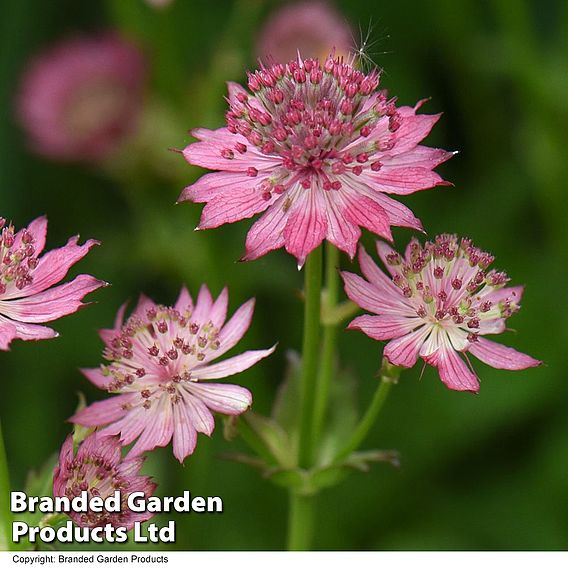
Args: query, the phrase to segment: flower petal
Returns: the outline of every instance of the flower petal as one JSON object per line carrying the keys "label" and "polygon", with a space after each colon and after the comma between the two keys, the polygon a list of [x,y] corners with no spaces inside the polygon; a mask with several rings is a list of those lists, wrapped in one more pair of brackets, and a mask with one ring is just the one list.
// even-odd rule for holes
{"label": "flower petal", "polygon": [[205,403],[207,407],[216,412],[229,415],[237,415],[247,410],[252,405],[252,395],[247,389],[237,385],[216,383],[189,383],[185,386],[191,393]]}
{"label": "flower petal", "polygon": [[260,219],[255,222],[247,234],[245,246],[245,254],[241,260],[245,261],[255,260],[272,250],[282,247],[285,244],[284,231],[289,215],[289,211],[285,206],[285,193],[277,201],[273,203]]}
{"label": "flower petal", "polygon": [[96,402],[79,411],[69,418],[69,422],[75,423],[88,427],[96,427],[111,423],[124,417],[128,411],[127,407],[136,395],[132,393],[127,393]]}
{"label": "flower petal", "polygon": [[215,425],[213,416],[210,411],[203,402],[186,390],[184,391],[180,390],[184,401],[177,404],[184,404],[186,407],[186,411],[196,431],[210,436],[214,429]]}
{"label": "flower petal", "polygon": [[[202,128],[192,130],[192,135],[200,141],[187,145],[183,152],[185,159],[191,164],[214,170],[235,171],[245,172],[248,167],[254,167],[260,170],[274,168],[278,162],[273,158],[260,153],[243,135],[231,133],[226,127],[213,130]],[[239,152],[237,145],[242,144],[246,149],[244,153]]]}
{"label": "flower petal", "polygon": [[147,451],[150,451],[157,447],[162,447],[167,445],[170,441],[172,437],[174,427],[172,417],[172,405],[167,397],[162,396],[155,407],[151,407],[146,420],[146,427],[128,454],[129,458],[138,456]]}
{"label": "flower petal", "polygon": [[175,457],[182,463],[187,456],[193,453],[197,440],[197,432],[194,426],[189,413],[189,409],[187,405],[183,403],[173,404],[173,418],[175,427],[173,433],[173,452]]}
{"label": "flower petal", "polygon": [[237,344],[249,328],[254,310],[255,300],[253,297],[240,307],[226,324],[221,329],[219,336],[220,345],[218,350],[206,354],[206,361],[217,358],[221,356]]}
{"label": "flower petal", "polygon": [[423,324],[423,320],[419,318],[409,318],[398,316],[376,316],[364,315],[356,318],[350,322],[347,329],[358,329],[362,331],[371,338],[378,340],[388,340],[399,337],[412,331],[419,326]]}
{"label": "flower petal", "polygon": [[431,365],[437,367],[441,380],[451,390],[479,392],[479,383],[477,377],[468,367],[458,354],[447,344],[438,349],[438,350],[424,359]]}
{"label": "flower petal", "polygon": [[411,317],[416,315],[415,309],[409,304],[405,300],[404,296],[399,292],[398,297],[393,291],[386,295],[383,290],[378,288],[361,277],[355,274],[347,272],[341,272],[345,287],[345,291],[348,297],[359,306],[378,315],[405,315]]}
{"label": "flower petal", "polygon": [[511,370],[520,370],[541,365],[542,362],[526,354],[519,352],[514,349],[486,339],[478,337],[476,341],[470,343],[468,351],[483,362],[495,368]]}
{"label": "flower petal", "polygon": [[300,266],[303,265],[308,254],[318,247],[326,236],[327,228],[327,220],[325,212],[325,204],[317,188],[305,189],[298,200],[284,228],[285,249],[297,258]]}
{"label": "flower petal", "polygon": [[404,336],[392,340],[385,346],[384,355],[391,364],[408,368],[413,367],[417,361],[420,349],[430,331],[430,327],[426,325]]}
{"label": "flower petal", "polygon": [[105,285],[105,282],[96,279],[89,275],[79,275],[72,281],[31,296],[15,299],[8,302],[0,301],[0,310],[9,317],[27,323],[39,323],[51,321],[75,312],[84,305],[81,300],[89,293]]}
{"label": "flower petal", "polygon": [[214,326],[218,328],[222,327],[226,319],[228,306],[228,290],[225,286],[219,296],[215,301],[212,306],[210,313],[210,319]]}
{"label": "flower petal", "polygon": [[94,240],[88,240],[82,245],[77,245],[79,237],[77,236],[70,239],[65,246],[48,252],[40,258],[37,268],[33,272],[33,282],[22,290],[15,290],[7,294],[3,295],[2,299],[5,300],[20,297],[25,297],[33,295],[43,291],[57,283],[64,278],[71,267],[86,255],[92,247],[100,243]]}
{"label": "flower petal", "polygon": [[275,346],[269,349],[248,351],[218,363],[206,366],[199,367],[192,369],[191,374],[192,378],[200,380],[211,379],[217,379],[227,377],[241,372],[249,368],[261,360],[267,357],[274,352]]}

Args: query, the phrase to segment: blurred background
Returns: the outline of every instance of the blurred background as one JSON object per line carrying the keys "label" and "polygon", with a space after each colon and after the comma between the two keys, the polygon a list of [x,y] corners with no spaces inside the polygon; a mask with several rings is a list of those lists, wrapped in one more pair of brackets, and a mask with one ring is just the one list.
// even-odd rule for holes
{"label": "blurred background", "polygon": [[[479,396],[446,390],[431,367],[420,377],[420,365],[403,375],[365,446],[395,449],[401,452],[401,468],[378,465],[368,474],[355,473],[335,489],[319,494],[316,549],[566,549],[568,545],[568,311],[561,297],[567,288],[568,2],[561,0],[400,0],[396,2],[349,0],[301,7],[279,0],[200,0],[146,1],[1,0],[0,67],[0,214],[21,227],[43,213],[49,217],[48,249],[60,246],[74,233],[103,242],[72,270],[93,274],[113,285],[90,296],[97,303],[53,325],[62,337],[34,344],[16,341],[3,357],[0,408],[14,488],[23,488],[28,471],[42,465],[60,446],[70,427],[64,420],[75,411],[78,390],[91,401],[104,397],[77,370],[100,364],[102,347],[96,330],[110,325],[119,306],[142,291],[162,303],[172,303],[184,281],[194,294],[205,280],[216,294],[229,283],[232,310],[254,294],[258,309],[242,348],[265,347],[280,341],[277,354],[237,378],[255,394],[255,410],[267,414],[285,367],[285,352],[301,345],[301,277],[292,258],[280,250],[252,263],[238,263],[249,222],[194,233],[201,206],[175,203],[180,191],[202,173],[169,149],[182,148],[192,139],[186,131],[197,126],[219,127],[223,124],[225,80],[245,81],[245,73],[267,49],[274,55],[293,46],[321,55],[334,43],[339,51],[360,48],[384,71],[382,85],[404,105],[431,96],[423,112],[445,112],[426,144],[460,152],[438,171],[456,185],[411,195],[406,201],[430,233],[453,232],[470,236],[479,247],[491,251],[516,284],[527,285],[522,309],[510,322],[518,333],[509,333],[504,342],[547,362],[543,367],[522,372],[498,371],[474,361],[483,384]],[[172,495],[189,488],[195,495],[221,495],[226,506],[223,515],[177,515],[177,549],[280,549],[284,547],[288,495],[243,465],[218,459],[220,453],[243,445],[224,441],[220,420],[212,440],[202,436],[195,453],[180,467],[169,448],[155,450],[145,468],[160,480],[159,494]],[[362,334],[346,333],[341,335],[341,357],[358,378],[361,409],[374,391],[381,346]],[[101,49],[83,49],[87,71],[68,53],[70,44],[102,35],[110,42],[127,42],[126,52],[117,51],[118,64],[93,63]],[[401,250],[412,234],[398,229],[395,242]]]}

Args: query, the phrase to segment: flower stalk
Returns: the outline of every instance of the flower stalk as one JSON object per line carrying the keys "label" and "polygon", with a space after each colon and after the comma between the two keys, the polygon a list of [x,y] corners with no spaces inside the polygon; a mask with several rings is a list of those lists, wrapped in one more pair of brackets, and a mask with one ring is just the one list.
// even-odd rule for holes
{"label": "flower stalk", "polygon": [[12,517],[9,505],[10,501],[10,484],[9,473],[4,443],[2,432],[0,423],[0,513],[0,551],[8,551],[11,547],[11,531]]}
{"label": "flower stalk", "polygon": [[314,520],[314,501],[313,496],[308,496],[292,491],[290,493],[290,503],[287,550],[292,551],[300,551],[309,549],[313,534]]}
{"label": "flower stalk", "polygon": [[372,400],[367,410],[354,431],[347,443],[337,455],[335,459],[336,464],[346,458],[353,452],[357,450],[366,437],[376,421],[384,405],[393,384],[397,382],[401,369],[389,364],[385,357],[379,374],[380,378],[379,383]]}
{"label": "flower stalk", "polygon": [[298,455],[298,465],[303,468],[308,468],[312,465],[313,441],[312,435],[314,419],[313,412],[317,379],[320,339],[321,296],[322,278],[322,250],[319,246],[307,258],[305,269],[305,297],[304,320],[304,332],[302,354],[301,390],[300,407],[300,431]]}
{"label": "flower stalk", "polygon": [[[339,320],[326,321],[322,321],[324,329],[320,368],[318,373],[315,397],[314,416],[312,440],[315,447],[320,440],[326,415],[331,383],[333,378],[336,361],[336,349]],[[326,246],[325,268],[326,280],[326,292],[324,296],[324,309],[325,313],[331,313],[336,309],[339,295],[339,276],[338,272],[339,260],[339,250],[327,241]]]}

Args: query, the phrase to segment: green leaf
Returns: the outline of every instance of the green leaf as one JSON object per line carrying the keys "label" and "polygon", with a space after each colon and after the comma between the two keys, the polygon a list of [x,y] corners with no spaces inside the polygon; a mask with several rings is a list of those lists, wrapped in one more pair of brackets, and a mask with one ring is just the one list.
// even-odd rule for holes
{"label": "green leaf", "polygon": [[[94,428],[85,427],[75,423],[73,429],[73,442],[74,450],[76,451],[79,445],[88,435],[94,431]],[[76,408],[74,413],[76,413],[83,409],[87,406],[86,401],[84,394],[80,391],[78,391],[77,394],[79,400]]]}
{"label": "green leaf", "polygon": [[297,451],[299,419],[300,395],[301,357],[296,351],[290,350],[286,352],[287,366],[284,378],[278,390],[272,410],[272,418],[287,432],[294,450]]}
{"label": "green leaf", "polygon": [[[24,490],[28,496],[52,496],[53,478],[53,474],[58,458],[57,454],[53,454],[37,471],[32,470],[28,474]],[[15,520],[24,522],[30,526],[40,526],[44,515],[43,513],[38,511],[33,513],[27,512],[13,515]],[[37,547],[33,544],[23,540],[21,542],[21,549],[32,550]]]}
{"label": "green leaf", "polygon": [[359,416],[357,401],[357,382],[351,372],[341,369],[334,378],[331,385],[327,416],[324,426],[323,438],[317,451],[319,465],[325,465],[331,463],[334,457],[349,439],[358,422]]}
{"label": "green leaf", "polygon": [[288,435],[284,429],[274,420],[249,411],[241,418],[248,424],[280,466],[284,468],[291,468],[295,466],[296,456]]}

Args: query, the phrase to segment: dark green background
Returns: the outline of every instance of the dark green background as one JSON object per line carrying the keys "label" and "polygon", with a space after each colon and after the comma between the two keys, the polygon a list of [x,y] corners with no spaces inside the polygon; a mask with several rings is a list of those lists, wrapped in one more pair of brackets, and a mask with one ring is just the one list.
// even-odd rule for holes
{"label": "dark green background", "polygon": [[[506,342],[547,362],[542,368],[506,373],[475,363],[483,384],[479,396],[446,390],[430,367],[419,381],[420,366],[404,374],[365,447],[397,448],[403,456],[400,470],[378,465],[370,474],[355,474],[340,486],[319,496],[316,549],[565,549],[568,544],[568,433],[566,220],[568,165],[568,2],[560,0],[346,1],[336,3],[356,29],[374,23],[375,61],[386,70],[382,83],[405,104],[432,96],[424,112],[445,112],[427,143],[461,152],[439,170],[456,188],[439,188],[406,198],[431,235],[444,231],[469,235],[481,247],[491,251],[516,284],[527,285],[522,311],[509,321],[518,333],[509,333]],[[200,206],[174,203],[182,187],[200,173],[166,150],[189,143],[188,128],[223,124],[224,79],[243,80],[245,68],[254,64],[253,38],[264,18],[282,2],[177,0],[171,10],[153,11],[140,0],[83,3],[72,0],[1,0],[0,43],[0,214],[21,226],[44,212],[49,218],[48,248],[60,246],[72,233],[104,241],[73,272],[89,272],[113,284],[92,296],[98,303],[55,324],[61,338],[36,344],[15,342],[10,353],[1,353],[0,407],[14,487],[22,488],[27,471],[38,466],[58,449],[70,427],[64,422],[76,405],[76,391],[83,390],[91,401],[105,395],[90,387],[77,368],[101,363],[101,346],[95,330],[109,326],[119,305],[143,291],[162,303],[173,301],[183,281],[195,292],[204,280],[218,293],[224,282],[230,285],[232,310],[253,294],[257,299],[257,313],[243,347],[266,347],[279,340],[278,354],[238,378],[255,393],[255,409],[266,414],[283,371],[285,350],[300,346],[302,306],[297,294],[302,284],[293,258],[280,251],[248,264],[238,263],[249,221],[203,233],[193,233]],[[120,176],[92,168],[51,163],[30,153],[12,112],[19,75],[29,57],[70,33],[99,30],[117,26],[143,45],[151,62],[150,100],[170,118],[150,123],[155,141],[131,154],[133,165]],[[211,441],[202,436],[196,452],[181,468],[167,448],[154,451],[146,468],[160,480],[160,494],[176,494],[186,487],[200,495],[222,495],[227,510],[221,516],[178,515],[178,549],[279,549],[285,545],[287,495],[244,466],[219,460],[216,455],[229,448],[219,426]],[[341,334],[342,358],[359,376],[361,407],[372,393],[381,346],[359,333]],[[395,232],[398,247],[405,246],[411,231]],[[170,175],[159,175],[153,164],[163,160]]]}

